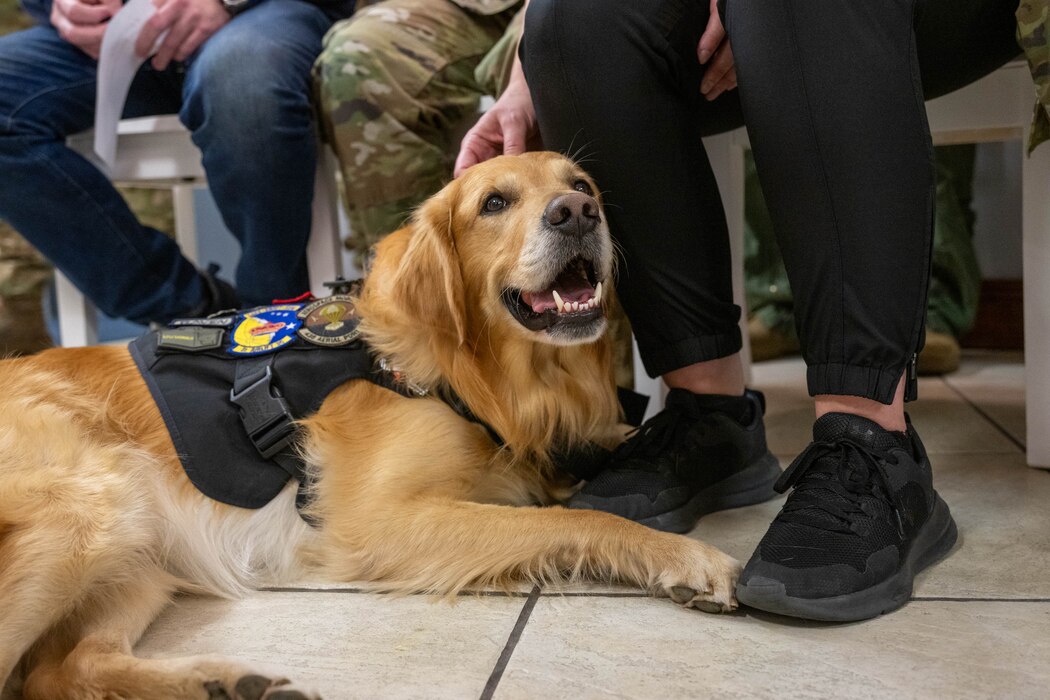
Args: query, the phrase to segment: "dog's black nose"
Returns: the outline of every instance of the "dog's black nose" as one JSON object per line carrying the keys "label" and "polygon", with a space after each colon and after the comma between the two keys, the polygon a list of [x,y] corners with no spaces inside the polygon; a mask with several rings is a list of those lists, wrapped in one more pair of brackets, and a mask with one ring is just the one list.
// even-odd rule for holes
{"label": "dog's black nose", "polygon": [[601,220],[598,206],[594,198],[582,192],[574,192],[556,196],[549,204],[544,212],[544,219],[552,228],[569,235],[579,235],[592,232]]}

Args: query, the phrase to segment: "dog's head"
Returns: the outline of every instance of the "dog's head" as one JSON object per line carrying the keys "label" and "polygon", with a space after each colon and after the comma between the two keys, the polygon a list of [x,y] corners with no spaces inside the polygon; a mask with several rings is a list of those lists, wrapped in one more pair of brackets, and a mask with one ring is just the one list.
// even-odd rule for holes
{"label": "dog's head", "polygon": [[[465,280],[482,281],[487,320],[498,323],[505,313],[518,324],[515,330],[543,343],[566,344],[594,341],[605,329],[605,307],[602,303],[602,290],[609,290],[613,256],[609,232],[594,184],[586,173],[566,158],[547,153],[497,160],[467,172],[458,186],[458,219],[452,227],[464,236],[476,239],[480,245],[463,245]],[[477,254],[472,261],[465,254],[468,249]]]}
{"label": "dog's head", "polygon": [[606,327],[604,296],[609,294],[614,252],[595,184],[584,171],[567,158],[551,153],[535,153],[522,156],[497,158],[473,167],[421,206],[409,225],[380,244],[371,276],[389,277],[390,287],[384,291],[396,299],[397,306],[433,331],[455,334],[457,345],[474,340],[483,329],[548,344],[567,345],[591,342],[600,337]]}
{"label": "dog's head", "polygon": [[511,451],[521,455],[542,453],[556,445],[574,445],[607,438],[616,427],[619,410],[612,378],[610,346],[602,336],[607,324],[605,314],[612,293],[613,247],[593,180],[571,160],[550,152],[497,158],[475,166],[421,205],[406,227],[381,240],[358,302],[362,334],[377,352],[390,358],[408,379],[427,389],[452,388],[477,415],[497,430]]}

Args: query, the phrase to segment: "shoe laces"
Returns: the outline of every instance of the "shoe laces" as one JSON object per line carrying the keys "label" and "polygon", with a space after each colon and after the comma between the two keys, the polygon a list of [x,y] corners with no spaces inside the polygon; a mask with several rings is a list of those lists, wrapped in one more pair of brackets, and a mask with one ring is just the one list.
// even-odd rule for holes
{"label": "shoe laces", "polygon": [[714,424],[714,419],[705,413],[696,414],[669,404],[664,410],[655,415],[638,427],[627,433],[627,439],[613,452],[612,461],[621,462],[631,459],[637,459],[635,466],[651,471],[657,469],[659,460],[653,459],[666,454],[667,449],[681,443],[689,432],[699,425],[701,433],[708,425]]}
{"label": "shoe laces", "polygon": [[898,465],[898,459],[887,451],[876,449],[843,436],[832,441],[813,441],[790,465],[773,488],[779,493],[783,493],[793,486],[795,490],[783,506],[781,518],[810,525],[817,519],[821,528],[856,533],[857,520],[871,518],[873,514],[862,506],[873,499],[889,505],[893,513],[898,534],[904,539],[904,528],[900,513],[903,508],[891,485],[887,465]]}

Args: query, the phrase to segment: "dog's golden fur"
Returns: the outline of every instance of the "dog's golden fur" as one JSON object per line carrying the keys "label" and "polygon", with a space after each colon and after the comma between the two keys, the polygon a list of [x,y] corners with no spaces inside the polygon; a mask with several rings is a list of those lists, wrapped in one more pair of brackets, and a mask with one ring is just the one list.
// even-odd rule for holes
{"label": "dog's golden fur", "polygon": [[[407,398],[364,381],[349,382],[331,393],[317,413],[303,421],[302,450],[314,482],[312,512],[321,525],[310,529],[294,511],[294,483],[265,508],[251,512],[210,501],[189,484],[148,390],[125,348],[58,349],[0,364],[0,681],[28,698],[158,698],[263,697],[287,686],[238,661],[209,657],[144,661],[131,656],[132,646],[176,590],[228,595],[318,572],[337,579],[369,582],[380,590],[446,592],[516,580],[549,581],[579,576],[625,581],[701,609],[732,609],[737,563],[712,547],[599,512],[545,507],[568,495],[570,483],[551,463],[551,451],[595,441],[610,448],[621,439],[617,405],[600,321],[584,339],[525,329],[499,298],[507,287],[524,288],[560,240],[541,228],[547,203],[589,179],[573,163],[550,153],[499,159],[473,168],[425,204],[409,226],[384,240],[359,300],[364,337],[412,381],[436,393],[452,389],[505,440],[499,448],[480,425],[464,420],[438,398]],[[599,277],[611,274],[611,245],[603,222],[594,239]],[[492,215],[478,214],[493,191],[510,204]]]}

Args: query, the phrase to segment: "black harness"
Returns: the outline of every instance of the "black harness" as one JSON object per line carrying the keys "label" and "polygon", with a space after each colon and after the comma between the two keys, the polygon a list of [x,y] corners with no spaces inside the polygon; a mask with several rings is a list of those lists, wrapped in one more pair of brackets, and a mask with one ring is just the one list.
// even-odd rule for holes
{"label": "black harness", "polygon": [[[292,478],[300,482],[297,505],[305,506],[305,465],[294,449],[296,434],[295,420],[315,413],[331,391],[349,380],[364,379],[405,396],[415,394],[382,368],[371,350],[357,338],[353,306],[346,297],[335,296],[309,304],[285,304],[257,308],[205,319],[178,319],[170,327],[149,332],[132,342],[129,349],[164,419],[187,476],[202,493],[221,502],[245,508],[260,508],[274,498]],[[310,312],[339,304],[344,317],[325,323],[321,327],[341,324],[335,333],[317,335],[317,323],[311,324]],[[252,346],[237,342],[246,337],[259,344]]]}
{"label": "black harness", "polygon": [[[304,464],[296,449],[296,420],[315,413],[332,390],[351,380],[365,380],[409,398],[427,394],[405,380],[356,336],[358,319],[349,297],[337,295],[305,304],[278,304],[201,319],[179,319],[163,329],[152,331],[131,342],[130,351],[161,413],[188,478],[203,494],[222,503],[253,509],[267,505],[291,479],[298,480],[297,506],[300,511],[309,502]],[[578,479],[589,479],[602,467],[609,453],[595,444],[554,455],[555,464]],[[497,446],[504,443],[496,431],[475,416],[462,400],[454,396],[441,397],[458,415],[484,426]]]}

